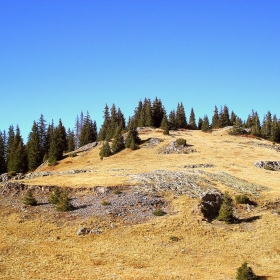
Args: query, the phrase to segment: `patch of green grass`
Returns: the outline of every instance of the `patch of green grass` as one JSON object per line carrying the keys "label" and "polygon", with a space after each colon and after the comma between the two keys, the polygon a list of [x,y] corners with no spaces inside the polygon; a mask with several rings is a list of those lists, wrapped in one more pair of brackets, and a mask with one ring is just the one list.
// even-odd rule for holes
{"label": "patch of green grass", "polygon": [[101,205],[103,206],[107,206],[112,204],[110,202],[106,200],[102,200]]}
{"label": "patch of green grass", "polygon": [[114,195],[115,193],[117,195],[122,193],[117,187],[114,191]]}
{"label": "patch of green grass", "polygon": [[270,171],[275,171],[275,169],[268,165],[267,165],[263,167],[265,168],[263,169]]}
{"label": "patch of green grass", "polygon": [[170,236],[170,240],[174,242],[180,241],[178,240],[180,239],[176,236]]}
{"label": "patch of green grass", "polygon": [[168,213],[166,213],[166,212],[161,209],[156,209],[153,213],[153,215],[158,216],[163,216]]}
{"label": "patch of green grass", "polygon": [[236,195],[235,198],[235,202],[238,204],[246,204],[250,202],[249,198],[246,196],[248,195],[242,194],[238,195]]}

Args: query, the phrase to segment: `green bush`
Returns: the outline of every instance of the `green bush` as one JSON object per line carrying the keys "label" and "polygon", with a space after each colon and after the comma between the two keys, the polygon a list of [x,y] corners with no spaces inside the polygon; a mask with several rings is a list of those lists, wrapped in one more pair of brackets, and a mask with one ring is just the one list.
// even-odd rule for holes
{"label": "green bush", "polygon": [[107,206],[112,204],[110,202],[106,200],[102,200],[101,205],[103,206]]}
{"label": "green bush", "polygon": [[9,171],[8,174],[10,176],[15,176],[16,174],[16,172],[14,171]]}
{"label": "green bush", "polygon": [[186,146],[186,140],[182,138],[178,138],[177,140],[176,138],[176,144],[182,146]]}
{"label": "green bush", "polygon": [[276,170],[272,167],[268,165],[264,166],[264,169],[270,171],[274,171]]}
{"label": "green bush", "polygon": [[116,194],[121,194],[121,192],[117,187],[114,191],[114,194],[118,195]]}
{"label": "green bush", "polygon": [[238,204],[246,204],[250,202],[249,198],[246,196],[248,195],[242,194],[238,195],[236,195],[235,198],[235,202]]}
{"label": "green bush", "polygon": [[158,216],[163,216],[167,213],[161,209],[156,209],[153,213],[153,215]]}
{"label": "green bush", "polygon": [[31,190],[28,190],[23,199],[23,203],[26,205],[34,206],[37,205],[37,202],[35,198],[34,198],[32,193]]}
{"label": "green bush", "polygon": [[108,141],[105,141],[103,144],[103,145],[99,153],[100,158],[103,159],[105,157],[110,157],[108,156],[112,155],[111,149]]}
{"label": "green bush", "polygon": [[67,156],[70,157],[76,157],[77,155],[77,153],[71,153]]}
{"label": "green bush", "polygon": [[219,211],[219,216],[218,214],[217,220],[227,222],[225,223],[229,223],[228,224],[233,222],[234,221],[233,210],[232,199],[228,193],[229,192],[225,192],[223,199],[223,202]]}
{"label": "green bush", "polygon": [[63,190],[60,194],[58,198],[58,202],[56,204],[56,211],[63,212],[74,210],[74,208],[70,201],[70,198],[69,198],[67,193],[66,190]]}
{"label": "green bush", "polygon": [[48,162],[48,166],[54,166],[58,164],[56,160],[53,160]]}
{"label": "green bush", "polygon": [[170,240],[175,242],[179,241],[179,238],[175,236],[170,236]]}
{"label": "green bush", "polygon": [[257,277],[252,270],[251,267],[248,267],[246,262],[244,263],[243,263],[241,267],[239,267],[237,271],[236,280],[256,280],[257,278]]}

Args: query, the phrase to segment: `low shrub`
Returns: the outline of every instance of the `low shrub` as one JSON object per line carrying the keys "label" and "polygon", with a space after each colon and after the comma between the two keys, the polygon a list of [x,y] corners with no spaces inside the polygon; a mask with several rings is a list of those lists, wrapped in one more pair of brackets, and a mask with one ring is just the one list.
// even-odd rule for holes
{"label": "low shrub", "polygon": [[239,194],[241,195],[236,195],[235,198],[235,202],[238,204],[246,204],[250,202],[250,200],[247,195],[243,194]]}
{"label": "low shrub", "polygon": [[217,220],[226,222],[228,224],[233,223],[234,220],[233,211],[232,199],[228,193],[229,192],[225,192],[223,199],[223,201],[221,207],[219,211],[219,216],[218,214]]}
{"label": "low shrub", "polygon": [[272,167],[268,165],[264,166],[264,169],[270,171],[274,171],[276,170]]}
{"label": "low shrub", "polygon": [[121,192],[117,187],[114,191],[114,194],[119,195],[117,194],[121,194]]}
{"label": "low shrub", "polygon": [[16,172],[14,171],[9,171],[8,174],[10,176],[15,176],[16,174]]}
{"label": "low shrub", "polygon": [[176,236],[170,236],[170,240],[174,242],[180,241],[178,240],[180,239]]}
{"label": "low shrub", "polygon": [[71,204],[70,199],[66,191],[67,190],[63,190],[60,194],[58,198],[58,202],[56,204],[56,211],[63,212],[74,210],[74,206]]}
{"label": "low shrub", "polygon": [[167,213],[161,209],[156,209],[153,213],[153,215],[158,216],[163,216]]}
{"label": "low shrub", "polygon": [[107,206],[112,204],[110,202],[106,200],[102,200],[101,205],[103,206]]}
{"label": "low shrub", "polygon": [[257,277],[252,270],[250,266],[249,268],[246,262],[244,263],[243,263],[241,267],[239,267],[237,271],[236,280],[256,280],[257,278]]}
{"label": "low shrub", "polygon": [[67,156],[70,157],[76,157],[77,155],[77,153],[71,153]]}
{"label": "low shrub", "polygon": [[50,199],[48,199],[51,204],[57,204],[59,202],[59,198],[61,194],[61,190],[57,187],[55,187],[54,191],[52,193],[49,198]]}
{"label": "low shrub", "polygon": [[177,140],[176,138],[176,144],[182,146],[186,146],[186,140],[182,138],[178,138]]}
{"label": "low shrub", "polygon": [[23,199],[23,203],[26,205],[34,206],[37,205],[37,202],[35,198],[34,198],[32,193],[31,190],[28,190]]}

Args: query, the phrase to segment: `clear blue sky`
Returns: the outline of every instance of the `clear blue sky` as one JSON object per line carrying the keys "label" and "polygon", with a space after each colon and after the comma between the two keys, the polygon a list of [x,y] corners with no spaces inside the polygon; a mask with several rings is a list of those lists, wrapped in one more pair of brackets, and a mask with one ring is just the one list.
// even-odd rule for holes
{"label": "clear blue sky", "polygon": [[19,126],[25,140],[31,129],[33,121],[38,119],[42,113],[49,124],[53,118],[56,125],[60,117],[66,128],[74,128],[75,119],[81,110],[89,112],[92,119],[96,120],[99,129],[103,121],[103,110],[106,102],[111,107],[112,103],[121,108],[127,119],[131,116],[140,99],[157,97],[161,99],[168,113],[177,107],[177,103],[182,101],[187,115],[193,106],[197,119],[207,113],[212,118],[214,106],[226,105],[244,120],[253,109],[259,113],[261,120],[268,110],[280,118],[280,0],[274,0],[218,0],[205,1],[193,0],[95,0],[0,0],[0,131],[8,130],[9,125]]}

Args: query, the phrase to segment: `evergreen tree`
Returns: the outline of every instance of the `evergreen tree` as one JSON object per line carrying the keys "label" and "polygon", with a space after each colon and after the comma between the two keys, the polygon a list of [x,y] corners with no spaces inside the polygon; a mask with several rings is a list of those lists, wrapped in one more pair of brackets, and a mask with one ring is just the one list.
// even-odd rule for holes
{"label": "evergreen tree", "polygon": [[80,147],[85,145],[96,141],[97,137],[97,128],[95,120],[94,122],[93,122],[90,117],[88,111],[87,114],[83,122],[83,126],[81,130],[79,142],[79,145]]}
{"label": "evergreen tree", "polygon": [[225,127],[230,125],[229,113],[228,108],[225,104],[223,108],[221,107],[219,119],[219,127]]}
{"label": "evergreen tree", "polygon": [[104,157],[108,157],[112,155],[111,149],[108,141],[105,141],[103,144],[101,149],[99,153],[100,158],[103,159]]}
{"label": "evergreen tree", "polygon": [[251,133],[256,136],[260,136],[261,134],[261,128],[259,119],[258,114],[257,112],[253,112],[252,116],[251,117]]}
{"label": "evergreen tree", "polygon": [[43,115],[41,113],[38,123],[38,132],[39,136],[40,154],[40,162],[42,162],[44,156],[47,152],[46,137],[47,137],[46,122]]}
{"label": "evergreen tree", "polygon": [[225,192],[223,200],[223,202],[219,211],[219,214],[217,218],[219,221],[223,221],[227,223],[232,223],[234,219],[233,212],[233,210],[232,199],[228,193],[229,192]]}
{"label": "evergreen tree", "polygon": [[26,205],[34,206],[37,205],[37,202],[35,198],[34,198],[32,193],[30,189],[29,189],[25,195],[23,199],[23,203]]}
{"label": "evergreen tree", "polygon": [[118,108],[117,115],[117,127],[121,129],[122,130],[126,129],[125,128],[125,119],[123,114],[120,108]]}
{"label": "evergreen tree", "polygon": [[125,148],[123,135],[122,134],[122,130],[120,126],[116,131],[112,144],[112,151],[114,154],[119,152]]}
{"label": "evergreen tree", "polygon": [[172,110],[169,114],[168,120],[169,126],[169,128],[173,130],[177,128],[176,125],[176,115],[175,110]]}
{"label": "evergreen tree", "polygon": [[1,131],[0,132],[0,174],[2,174],[6,172],[7,171],[6,167],[5,150],[5,140],[3,135]]}
{"label": "evergreen tree", "polygon": [[16,132],[16,133],[14,137],[14,140],[10,148],[8,156],[8,160],[7,167],[8,171],[11,171],[23,173],[27,171],[27,159],[26,148],[23,142],[23,140],[21,136],[19,127],[17,125]]}
{"label": "evergreen tree", "polygon": [[162,104],[162,101],[156,97],[154,101],[153,100],[152,111],[152,116],[153,126],[157,128],[159,128],[161,124],[162,119],[165,113],[165,110]]}
{"label": "evergreen tree", "polygon": [[10,160],[10,155],[14,141],[15,137],[15,133],[13,125],[10,125],[8,131],[7,143],[6,148],[6,161],[8,166],[9,158]]}
{"label": "evergreen tree", "polygon": [[[202,125],[203,121],[202,118],[199,118],[198,123],[198,130],[201,130],[202,129]],[[208,120],[208,122],[209,122],[209,121]]]}
{"label": "evergreen tree", "polygon": [[75,150],[75,135],[73,131],[69,128],[67,132],[67,142],[68,144],[67,151],[70,152]]}
{"label": "evergreen tree", "polygon": [[48,158],[50,150],[51,141],[55,129],[54,124],[52,119],[52,123],[48,125],[47,133],[46,138],[46,152],[44,156],[45,161]]}
{"label": "evergreen tree", "polygon": [[278,120],[277,119],[276,115],[274,115],[273,118],[271,128],[271,141],[278,142],[280,142],[280,124]]}
{"label": "evergreen tree", "polygon": [[237,116],[236,115],[233,111],[231,112],[230,125],[234,125],[236,121]]}
{"label": "evergreen tree", "polygon": [[207,115],[204,115],[204,117],[202,121],[201,128],[201,130],[205,132],[205,131],[209,131],[210,129],[209,119]]}
{"label": "evergreen tree", "polygon": [[214,114],[212,118],[212,128],[214,129],[219,128],[219,115],[217,107],[215,105]]}
{"label": "evergreen tree", "polygon": [[138,105],[136,109],[135,107],[134,114],[134,118],[136,123],[138,127],[143,127],[145,124],[145,117],[143,105],[142,101],[140,100],[138,103]]}
{"label": "evergreen tree", "polygon": [[184,107],[182,103],[183,102],[179,103],[178,103],[177,107],[176,116],[176,128],[187,128],[187,123]]}
{"label": "evergreen tree", "polygon": [[151,127],[153,123],[152,122],[152,109],[151,100],[145,98],[144,101],[143,109],[144,119],[144,126],[147,127]]}
{"label": "evergreen tree", "polygon": [[56,211],[63,212],[70,211],[74,209],[74,208],[70,201],[71,201],[66,191],[67,190],[63,190],[60,194],[58,198],[58,203],[56,203]]}
{"label": "evergreen tree", "polygon": [[140,139],[138,135],[138,131],[135,128],[131,127],[130,127],[127,134],[125,141],[125,148],[131,148],[129,149],[134,150],[138,149],[138,144],[140,143]]}
{"label": "evergreen tree", "polygon": [[270,139],[271,135],[272,124],[272,120],[270,111],[268,111],[268,112],[265,116],[263,120],[261,131],[261,135],[266,139]]}
{"label": "evergreen tree", "polygon": [[27,146],[28,166],[29,170],[35,170],[42,162],[42,156],[41,151],[42,153],[42,147],[40,144],[40,135],[38,130],[38,126],[36,122],[35,121],[33,122],[32,131],[29,135],[27,145]]}
{"label": "evergreen tree", "polygon": [[169,135],[169,127],[167,118],[165,114],[164,115],[164,116],[161,123],[161,129],[163,129],[163,134],[165,135]]}
{"label": "evergreen tree", "polygon": [[191,108],[190,116],[189,121],[189,128],[193,130],[196,130],[197,128],[196,122],[195,115],[193,108]]}
{"label": "evergreen tree", "polygon": [[109,108],[107,104],[106,103],[104,110],[104,114],[103,116],[104,120],[99,133],[98,138],[99,141],[103,141],[106,140],[108,132],[108,131],[110,124],[110,117]]}
{"label": "evergreen tree", "polygon": [[61,160],[63,157],[63,152],[66,151],[68,146],[67,141],[67,137],[66,130],[62,123],[61,119],[59,119],[59,123],[54,132],[54,137],[56,141],[57,151],[57,160]]}
{"label": "evergreen tree", "polygon": [[59,203],[59,199],[61,195],[61,190],[57,187],[55,187],[52,193],[49,198],[49,203],[53,204],[57,204]]}
{"label": "evergreen tree", "polygon": [[254,273],[251,268],[252,267],[248,267],[248,265],[245,261],[245,263],[243,263],[241,267],[239,267],[237,271],[236,280],[255,280],[259,278],[254,274]]}

